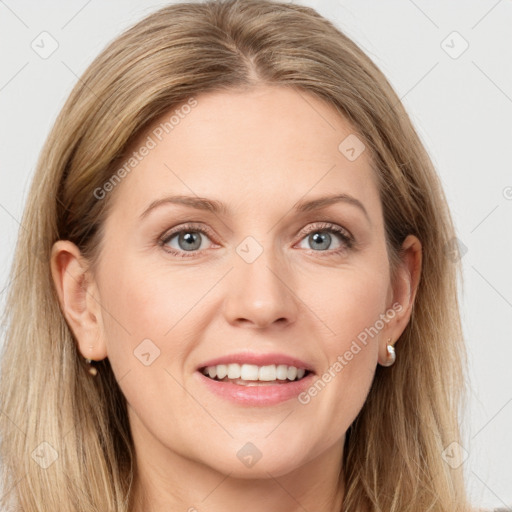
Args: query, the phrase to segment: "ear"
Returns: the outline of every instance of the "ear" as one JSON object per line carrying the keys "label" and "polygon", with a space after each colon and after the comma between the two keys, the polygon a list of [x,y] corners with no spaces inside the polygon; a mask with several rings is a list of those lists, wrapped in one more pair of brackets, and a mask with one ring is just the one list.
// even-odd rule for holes
{"label": "ear", "polygon": [[420,279],[422,263],[422,247],[421,243],[417,237],[413,235],[408,235],[402,245],[400,256],[400,263],[393,280],[391,284],[392,288],[392,300],[390,305],[388,311],[394,311],[395,315],[391,319],[388,324],[385,332],[379,343],[379,364],[385,364],[387,357],[387,352],[386,347],[388,342],[394,345],[409,323]]}
{"label": "ear", "polygon": [[68,240],[59,240],[52,246],[51,263],[51,271],[62,311],[78,343],[78,347],[83,357],[93,360],[101,360],[107,356],[103,333],[102,312],[97,286],[88,271],[88,267],[77,246]]}

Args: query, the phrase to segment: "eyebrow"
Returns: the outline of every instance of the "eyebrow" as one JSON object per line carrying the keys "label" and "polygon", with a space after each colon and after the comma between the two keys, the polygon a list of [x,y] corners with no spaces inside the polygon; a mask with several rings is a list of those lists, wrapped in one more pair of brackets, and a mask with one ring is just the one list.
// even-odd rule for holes
{"label": "eyebrow", "polygon": [[[230,215],[230,211],[226,204],[213,199],[209,199],[197,196],[175,195],[169,196],[153,201],[144,211],[140,216],[141,219],[145,218],[151,211],[163,205],[170,204],[177,204],[186,206],[197,209],[211,212],[215,214]],[[371,223],[367,210],[359,200],[349,194],[340,194],[325,196],[306,201],[303,200],[296,202],[293,208],[296,212],[307,212],[324,208],[333,204],[341,202],[355,206],[363,212],[369,222]]]}

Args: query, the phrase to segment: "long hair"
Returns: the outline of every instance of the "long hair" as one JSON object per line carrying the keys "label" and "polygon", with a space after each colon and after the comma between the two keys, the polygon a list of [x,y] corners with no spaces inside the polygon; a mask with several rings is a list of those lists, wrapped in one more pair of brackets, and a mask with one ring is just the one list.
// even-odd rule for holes
{"label": "long hair", "polygon": [[93,265],[101,251],[102,229],[111,203],[108,196],[100,200],[94,192],[111,178],[127,149],[158,117],[204,92],[227,91],[268,83],[316,95],[349,121],[367,147],[379,185],[391,271],[396,268],[403,240],[409,234],[417,235],[423,246],[422,273],[410,322],[396,344],[399,358],[392,368],[378,367],[365,404],[346,434],[343,461],[345,476],[344,512],[466,512],[468,505],[462,468],[445,462],[444,449],[460,441],[461,406],[466,400],[464,381],[467,358],[463,341],[458,302],[459,263],[452,250],[455,237],[451,216],[435,169],[396,93],[379,69],[350,38],[311,8],[268,0],[211,1],[170,5],[144,18],[109,44],[84,72],[58,116],[41,153],[22,220],[11,274],[12,278],[4,317],[5,337],[1,366],[0,462],[2,466],[2,510],[14,504],[20,511],[129,512],[136,466],[125,401],[107,358],[98,363],[99,374],[91,380],[60,307],[48,264],[53,243],[61,238],[73,241]]}

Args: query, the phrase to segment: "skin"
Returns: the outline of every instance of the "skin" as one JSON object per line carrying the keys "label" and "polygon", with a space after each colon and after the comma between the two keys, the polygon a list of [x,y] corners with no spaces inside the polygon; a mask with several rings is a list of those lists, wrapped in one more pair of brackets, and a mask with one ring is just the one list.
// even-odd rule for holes
{"label": "skin", "polygon": [[[365,402],[378,363],[385,363],[388,338],[395,342],[408,324],[421,269],[421,243],[411,235],[405,241],[401,267],[395,280],[391,281],[380,198],[367,151],[351,162],[337,149],[341,141],[355,131],[335,110],[309,94],[280,87],[259,86],[253,90],[209,93],[197,97],[198,103],[112,192],[114,201],[105,226],[105,241],[96,273],[92,275],[76,246],[67,240],[55,243],[52,255],[52,272],[63,310],[84,357],[99,360],[108,357],[128,405],[138,464],[137,497],[145,496],[144,510],[210,510],[280,511],[311,510],[324,512],[341,509],[344,491],[339,479],[345,434]],[[211,394],[199,380],[195,370],[205,360],[247,349],[258,353],[280,352],[303,359],[321,374],[349,349],[358,334],[374,324],[396,302],[402,307],[317,396],[305,405],[294,399],[268,407],[240,406]],[[158,237],[189,221],[211,230],[211,236],[195,232],[202,242],[194,257],[175,257],[158,244]],[[153,201],[172,194],[196,195],[225,202],[232,214],[216,214],[173,203],[158,207],[141,220],[140,215]],[[294,203],[336,193],[349,194],[362,203],[368,215],[352,204],[341,202],[303,214],[293,211]],[[311,239],[322,221],[342,227],[352,235],[356,243],[351,249],[334,232],[324,245]],[[147,367],[133,353],[143,339],[151,339],[161,354]],[[248,235],[259,243],[263,253],[249,264],[235,250]],[[263,454],[252,468],[242,464],[236,453],[249,441]],[[166,247],[188,254],[176,235]],[[151,129],[134,145],[134,150],[144,142]]]}

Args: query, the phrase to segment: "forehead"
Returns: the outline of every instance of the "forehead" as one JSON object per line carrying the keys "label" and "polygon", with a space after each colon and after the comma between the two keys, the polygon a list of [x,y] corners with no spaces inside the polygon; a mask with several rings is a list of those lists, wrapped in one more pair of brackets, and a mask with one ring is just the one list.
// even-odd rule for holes
{"label": "forehead", "polygon": [[204,93],[197,96],[184,107],[173,108],[153,123],[133,144],[127,156],[125,168],[129,171],[116,189],[117,201],[129,205],[130,209],[142,211],[147,203],[165,194],[182,194],[216,198],[241,208],[257,205],[271,209],[323,194],[344,193],[355,195],[360,201],[368,203],[368,208],[380,209],[377,186],[370,156],[353,128],[333,107],[309,93],[289,88],[272,86],[260,86],[254,89]]}

